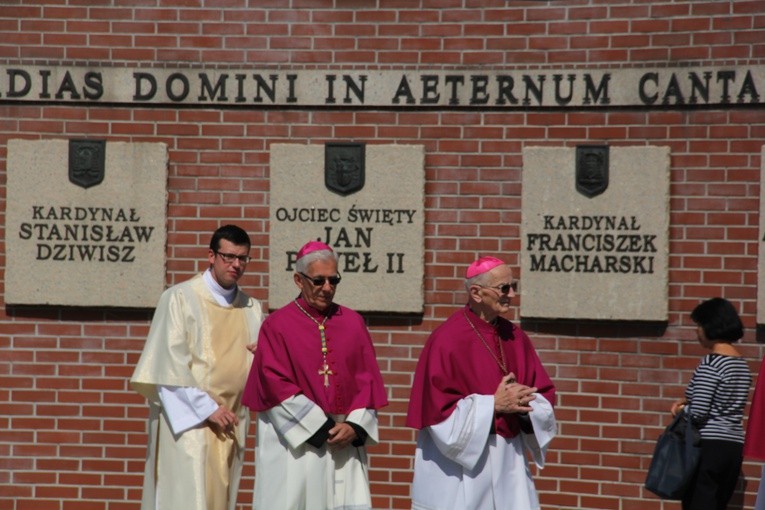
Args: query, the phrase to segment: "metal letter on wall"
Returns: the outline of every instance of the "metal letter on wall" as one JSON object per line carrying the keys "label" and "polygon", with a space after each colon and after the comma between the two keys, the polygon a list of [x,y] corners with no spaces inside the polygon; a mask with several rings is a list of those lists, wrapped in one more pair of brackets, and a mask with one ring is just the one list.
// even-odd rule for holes
{"label": "metal letter on wall", "polygon": [[608,188],[609,180],[609,150],[608,146],[583,145],[576,148],[576,190],[586,197],[591,198],[603,193]]}
{"label": "metal letter on wall", "polygon": [[324,176],[327,189],[342,196],[346,196],[359,191],[365,186],[365,145],[358,143],[326,143],[325,148],[325,159]]}
{"label": "metal letter on wall", "polygon": [[68,163],[69,179],[71,183],[86,189],[99,184],[103,181],[105,170],[105,140],[69,140],[69,154]]}

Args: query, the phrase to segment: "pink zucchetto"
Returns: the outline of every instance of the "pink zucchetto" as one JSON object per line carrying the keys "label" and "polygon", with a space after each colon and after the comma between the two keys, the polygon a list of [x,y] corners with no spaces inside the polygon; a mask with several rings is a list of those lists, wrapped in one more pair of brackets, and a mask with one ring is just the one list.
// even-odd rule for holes
{"label": "pink zucchetto", "polygon": [[326,250],[331,252],[332,248],[328,245],[322,242],[318,241],[310,241],[301,247],[297,254],[297,260],[299,260],[306,255],[313,252],[318,251]]}
{"label": "pink zucchetto", "polygon": [[469,266],[466,273],[466,278],[468,279],[491,270],[501,265],[505,265],[504,261],[494,257],[486,256],[478,259]]}

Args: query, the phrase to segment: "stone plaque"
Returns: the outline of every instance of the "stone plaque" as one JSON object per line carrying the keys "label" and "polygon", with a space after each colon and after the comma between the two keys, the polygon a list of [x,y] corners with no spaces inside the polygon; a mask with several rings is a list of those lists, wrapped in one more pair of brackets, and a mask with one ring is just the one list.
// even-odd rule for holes
{"label": "stone plaque", "polygon": [[580,319],[666,321],[668,312],[668,260],[670,151],[668,147],[608,147],[608,185],[591,197],[577,189],[577,148],[527,147],[523,153],[521,286],[521,315],[525,317]]}
{"label": "stone plaque", "polygon": [[9,140],[8,145],[7,180],[5,302],[11,304],[34,304],[74,306],[153,307],[165,286],[167,149],[163,143],[136,143],[71,140]]}
{"label": "stone plaque", "polygon": [[423,312],[424,238],[424,147],[417,145],[365,145],[364,182],[358,191],[344,190],[343,194],[328,188],[325,178],[326,162],[326,149],[325,145],[272,144],[270,158],[270,232],[269,309],[279,308],[297,296],[299,291],[292,278],[297,249],[310,240],[320,240],[332,246],[339,256],[339,271],[343,279],[338,287],[335,300],[358,311],[375,311],[417,313]]}

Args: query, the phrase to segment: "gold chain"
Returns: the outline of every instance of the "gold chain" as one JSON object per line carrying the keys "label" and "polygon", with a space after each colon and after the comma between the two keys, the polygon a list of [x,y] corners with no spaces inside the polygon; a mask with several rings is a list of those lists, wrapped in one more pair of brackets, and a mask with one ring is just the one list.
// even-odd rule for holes
{"label": "gold chain", "polygon": [[324,324],[329,316],[325,315],[320,323],[303,308],[296,299],[294,301],[298,308],[310,319],[316,324],[319,330],[321,338],[321,349],[323,362],[321,367],[318,372],[318,374],[324,376],[324,386],[329,387],[329,376],[335,374],[330,368],[327,361],[327,353],[328,351],[325,333],[325,328]]}
{"label": "gold chain", "polygon": [[498,349],[500,354],[499,358],[494,351],[475,326],[469,318],[467,312],[463,311],[466,320],[478,337],[482,342],[493,358],[501,370],[504,376],[509,374],[506,363],[504,355],[504,351],[498,342]]}

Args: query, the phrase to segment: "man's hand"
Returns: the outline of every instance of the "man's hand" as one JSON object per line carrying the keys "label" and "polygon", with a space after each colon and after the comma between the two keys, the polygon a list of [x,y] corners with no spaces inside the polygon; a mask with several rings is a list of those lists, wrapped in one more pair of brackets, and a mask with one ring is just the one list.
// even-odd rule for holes
{"label": "man's hand", "polygon": [[524,413],[533,411],[529,403],[536,398],[535,394],[538,388],[530,387],[516,382],[515,374],[511,373],[501,379],[494,396],[494,404],[495,412],[499,414]]}
{"label": "man's hand", "polygon": [[327,441],[328,446],[333,449],[340,449],[350,445],[358,438],[355,431],[348,423],[337,423],[334,427],[329,430],[329,437]]}
{"label": "man's hand", "polygon": [[236,415],[224,406],[220,405],[217,410],[210,415],[207,419],[208,424],[210,427],[217,435],[222,436],[233,437],[234,429],[237,424],[238,426],[238,419]]}

